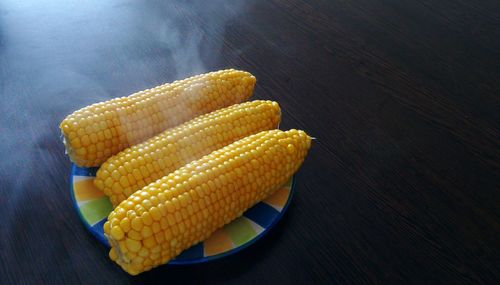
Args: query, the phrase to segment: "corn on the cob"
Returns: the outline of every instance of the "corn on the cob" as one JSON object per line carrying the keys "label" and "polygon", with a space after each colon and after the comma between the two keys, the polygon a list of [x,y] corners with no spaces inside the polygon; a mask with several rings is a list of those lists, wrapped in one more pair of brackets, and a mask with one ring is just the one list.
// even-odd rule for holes
{"label": "corn on the cob", "polygon": [[85,167],[99,166],[108,158],[131,145],[141,142],[150,137],[199,115],[246,100],[252,94],[256,78],[247,72],[230,69],[199,75],[139,92],[126,97],[117,98],[104,102],[94,104],[76,111],[65,118],[60,125],[68,155],[75,164]]}
{"label": "corn on the cob", "polygon": [[128,148],[107,160],[97,172],[94,182],[97,187],[110,197],[111,202],[115,206],[135,192],[148,184],[188,163],[242,138],[262,131],[276,128],[280,120],[280,108],[276,102],[268,101],[252,101],[235,105],[206,114],[157,135],[144,142]]}
{"label": "corn on the cob", "polygon": [[185,249],[208,237],[216,230],[241,215],[245,210],[271,194],[293,174],[301,164],[310,146],[310,137],[303,131],[292,130],[285,132],[278,130],[272,130],[258,133],[240,140],[188,164],[143,188],[121,203],[110,214],[103,230],[111,244],[110,257],[129,273],[135,275],[167,262]]}

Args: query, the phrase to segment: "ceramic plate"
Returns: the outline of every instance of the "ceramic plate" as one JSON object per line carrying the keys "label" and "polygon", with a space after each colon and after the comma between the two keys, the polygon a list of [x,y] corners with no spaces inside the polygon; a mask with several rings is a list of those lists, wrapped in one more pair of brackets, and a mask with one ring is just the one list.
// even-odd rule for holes
{"label": "ceramic plate", "polygon": [[[294,178],[292,178],[272,196],[246,211],[243,216],[233,221],[215,232],[206,240],[184,251],[176,258],[170,261],[169,264],[190,264],[204,262],[233,254],[252,244],[263,236],[280,220],[291,200],[294,186]],[[83,168],[72,165],[70,181],[70,190],[74,205],[81,219],[89,231],[102,243],[109,247],[103,232],[103,225],[112,209],[112,204],[104,194],[94,186],[93,182],[97,168]]]}

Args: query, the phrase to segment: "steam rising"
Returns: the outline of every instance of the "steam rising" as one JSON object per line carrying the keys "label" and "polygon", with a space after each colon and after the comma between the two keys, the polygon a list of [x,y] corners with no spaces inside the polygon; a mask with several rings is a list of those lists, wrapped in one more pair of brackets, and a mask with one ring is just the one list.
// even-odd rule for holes
{"label": "steam rising", "polygon": [[[55,205],[51,199],[64,199],[69,203],[65,210],[70,209],[68,191],[69,163],[60,140],[58,125],[65,116],[73,111],[89,104],[128,94],[166,82],[226,66],[218,66],[219,54],[224,40],[207,33],[215,30],[219,36],[247,8],[244,1],[189,1],[173,4],[168,1],[158,1],[150,6],[145,2],[129,2],[125,4],[118,4],[113,1],[21,1],[5,0],[0,3],[0,81],[1,102],[0,107],[0,131],[2,135],[0,151],[0,214],[10,223],[23,218],[29,212],[34,212],[52,223],[65,222],[62,216],[52,212],[60,209],[23,209],[24,200],[38,201],[45,205]],[[26,187],[36,185],[38,176],[50,176],[52,183],[38,185],[37,189]],[[0,239],[4,241],[22,237],[10,236],[8,231],[0,230]],[[33,229],[28,228],[22,230],[28,235],[40,235],[40,227]],[[15,225],[4,224],[2,228],[7,229]],[[44,119],[32,121],[33,117]],[[22,239],[16,242],[29,242]]]}

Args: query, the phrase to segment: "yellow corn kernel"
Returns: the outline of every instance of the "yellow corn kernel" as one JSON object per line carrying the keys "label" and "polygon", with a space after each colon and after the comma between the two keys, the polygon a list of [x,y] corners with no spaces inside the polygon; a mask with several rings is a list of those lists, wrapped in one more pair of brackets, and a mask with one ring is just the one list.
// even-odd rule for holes
{"label": "yellow corn kernel", "polygon": [[[203,115],[176,127],[168,130],[144,142],[128,148],[106,161],[97,172],[94,184],[105,193],[116,207],[122,200],[119,196],[129,197],[132,193],[140,189],[150,182],[166,175],[182,166],[207,154],[242,138],[262,131],[276,128],[280,120],[280,109],[277,102],[257,100],[238,104]],[[206,179],[202,176],[195,176],[191,179]],[[207,140],[212,141],[208,146],[204,145]],[[260,125],[253,124],[253,122],[265,122]],[[222,133],[227,134],[225,138],[221,136]],[[128,178],[134,176],[134,181]]]}
{"label": "yellow corn kernel", "polygon": [[140,250],[141,246],[142,245],[140,241],[132,240],[134,239],[126,239],[125,241],[127,249],[132,252],[138,252]]}
{"label": "yellow corn kernel", "polygon": [[124,237],[124,233],[121,227],[119,226],[114,226],[111,230],[111,237],[116,240],[119,240],[123,238]]}
{"label": "yellow corn kernel", "polygon": [[140,217],[136,217],[132,220],[131,225],[131,226],[134,230],[139,231],[141,230],[143,226],[142,219]]}
{"label": "yellow corn kernel", "polygon": [[126,217],[124,217],[120,222],[120,228],[125,232],[126,232],[130,231],[131,227],[131,225],[130,220]]}
{"label": "yellow corn kernel", "polygon": [[[258,202],[268,197],[281,187],[300,166],[310,146],[310,138],[303,131],[293,130],[288,131],[270,130],[246,137],[184,166],[141,189],[115,208],[108,218],[113,227],[105,226],[104,230],[117,257],[115,261],[127,272],[134,275],[145,271],[169,261],[186,249],[203,239],[208,237],[219,228],[238,217],[246,210]],[[135,213],[144,223],[138,241],[125,230],[123,236],[113,234],[115,225],[120,225],[125,206],[132,202],[138,205],[148,199],[152,206],[143,213]],[[163,207],[167,209],[166,216],[161,216],[159,222],[154,220],[156,210]],[[195,192],[200,196],[196,189],[206,189],[202,197],[195,199],[191,193]],[[116,245],[125,240],[127,253]],[[162,194],[172,197],[166,200],[159,197]],[[147,256],[143,248],[150,249]],[[241,172],[241,176],[236,175],[238,168]],[[172,213],[168,211],[169,207],[175,209]],[[165,249],[160,254],[159,249]],[[155,252],[151,250],[158,247]],[[151,226],[146,224],[152,222]]]}
{"label": "yellow corn kernel", "polygon": [[115,250],[114,248],[110,250],[109,255],[110,259],[114,261],[118,260],[117,259],[117,255]]}
{"label": "yellow corn kernel", "polygon": [[127,232],[127,236],[132,239],[137,240],[141,240],[142,238],[142,237],[141,233],[134,230],[129,230],[131,231]]}
{"label": "yellow corn kernel", "polygon": [[[197,116],[206,113],[244,101],[252,95],[256,77],[247,72],[229,69],[199,75],[159,86],[135,93],[127,97],[122,97],[84,107],[67,116],[61,123],[60,127],[69,157],[77,166],[90,167],[99,166],[111,156],[128,147],[143,141],[167,129],[177,125]],[[102,146],[106,147],[103,151]]]}

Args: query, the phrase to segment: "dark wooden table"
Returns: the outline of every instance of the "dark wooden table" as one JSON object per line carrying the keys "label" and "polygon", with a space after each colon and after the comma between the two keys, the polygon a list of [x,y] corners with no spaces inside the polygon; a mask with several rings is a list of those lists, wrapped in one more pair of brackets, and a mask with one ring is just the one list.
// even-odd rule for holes
{"label": "dark wooden table", "polygon": [[[147,283],[155,280],[163,283],[312,284],[339,283],[500,284],[500,132],[500,4],[498,0],[474,1],[338,0],[232,1],[37,1],[0,1],[0,284],[102,284]],[[69,195],[69,162],[59,137],[58,124],[67,114],[85,105],[130,93],[197,73],[229,67],[249,70],[258,80],[254,98],[278,100],[284,110],[281,129],[300,128],[317,138],[297,177],[296,195],[283,220],[264,238],[241,253],[213,262],[192,266],[164,266],[135,277],[128,276],[107,257],[107,249],[88,233],[76,214]]]}

